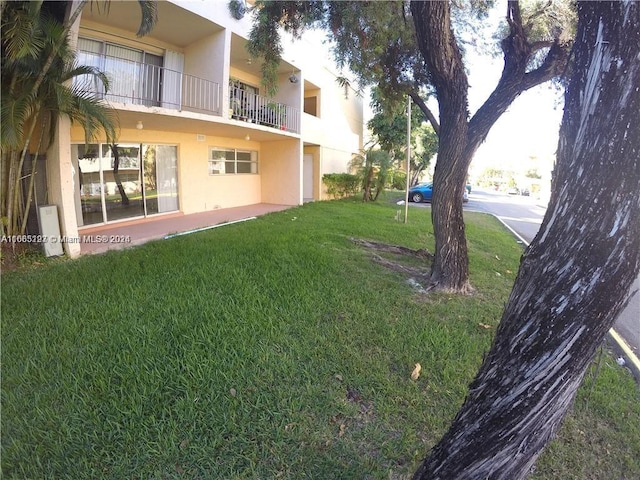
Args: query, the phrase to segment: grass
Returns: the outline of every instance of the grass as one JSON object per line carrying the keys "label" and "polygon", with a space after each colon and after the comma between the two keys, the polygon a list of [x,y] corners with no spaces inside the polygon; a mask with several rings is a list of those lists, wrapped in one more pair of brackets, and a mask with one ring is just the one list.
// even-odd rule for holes
{"label": "grass", "polygon": [[[272,478],[351,479],[407,478],[451,422],[490,343],[515,276],[521,249],[497,221],[486,215],[467,213],[471,279],[478,292],[474,296],[418,295],[403,276],[371,262],[371,254],[348,239],[354,237],[434,250],[428,209],[411,208],[409,224],[395,222],[395,205],[345,200],[310,204],[247,222],[72,261],[58,262],[2,274],[2,470],[4,478],[73,479],[268,479]],[[629,374],[605,353],[598,377],[587,379],[560,436],[538,462],[535,479],[640,478],[640,393]],[[421,378],[412,382],[410,375],[416,362],[422,365]]]}

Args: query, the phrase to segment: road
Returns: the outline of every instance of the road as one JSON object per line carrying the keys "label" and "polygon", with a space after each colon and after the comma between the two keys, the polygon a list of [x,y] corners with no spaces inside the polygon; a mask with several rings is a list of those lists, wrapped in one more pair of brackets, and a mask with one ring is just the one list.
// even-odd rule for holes
{"label": "road", "polygon": [[[536,200],[532,197],[517,196],[485,190],[475,189],[471,194],[468,202],[465,206],[465,210],[475,210],[490,213],[498,217],[528,243],[532,241],[539,229],[546,209],[536,204]],[[615,323],[614,329],[623,339],[635,355],[636,362],[640,352],[640,276],[636,281],[632,291],[639,291],[632,297],[631,301]]]}

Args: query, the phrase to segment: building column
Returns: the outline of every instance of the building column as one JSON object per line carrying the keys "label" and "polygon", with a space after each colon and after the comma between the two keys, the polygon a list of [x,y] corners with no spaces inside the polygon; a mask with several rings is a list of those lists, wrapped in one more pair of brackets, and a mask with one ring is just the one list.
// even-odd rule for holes
{"label": "building column", "polygon": [[74,184],[79,181],[79,172],[74,171],[71,159],[70,130],[70,119],[61,115],[53,142],[47,153],[47,172],[48,204],[57,205],[61,235],[73,241],[64,243],[64,250],[67,255],[72,258],[79,256],[81,251],[80,243],[74,240],[79,239],[74,197]]}

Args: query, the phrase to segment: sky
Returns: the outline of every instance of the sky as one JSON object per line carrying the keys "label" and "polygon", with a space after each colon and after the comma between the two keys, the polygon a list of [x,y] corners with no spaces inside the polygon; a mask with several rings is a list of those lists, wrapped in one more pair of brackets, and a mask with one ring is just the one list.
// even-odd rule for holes
{"label": "sky", "polygon": [[[557,145],[559,128],[562,117],[562,93],[548,83],[533,88],[521,94],[493,126],[485,142],[478,150],[472,164],[472,173],[477,173],[488,167],[517,171],[530,165],[529,157],[537,157],[541,170],[551,170]],[[485,57],[473,59],[470,63],[470,76],[469,106],[472,113],[485,101],[498,82],[503,65],[502,58],[493,59]],[[547,175],[547,171],[539,173]]]}

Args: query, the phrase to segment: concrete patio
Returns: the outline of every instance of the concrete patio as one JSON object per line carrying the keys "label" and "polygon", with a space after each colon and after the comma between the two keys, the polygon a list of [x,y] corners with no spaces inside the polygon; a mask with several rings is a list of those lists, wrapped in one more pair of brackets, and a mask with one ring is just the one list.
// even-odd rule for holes
{"label": "concrete patio", "polygon": [[180,212],[164,215],[80,229],[79,234],[82,255],[102,253],[108,250],[122,249],[142,244],[151,240],[161,239],[169,235],[184,233],[225,223],[240,221],[270,213],[285,210],[292,206],[261,203],[247,206],[223,209],[186,215]]}

